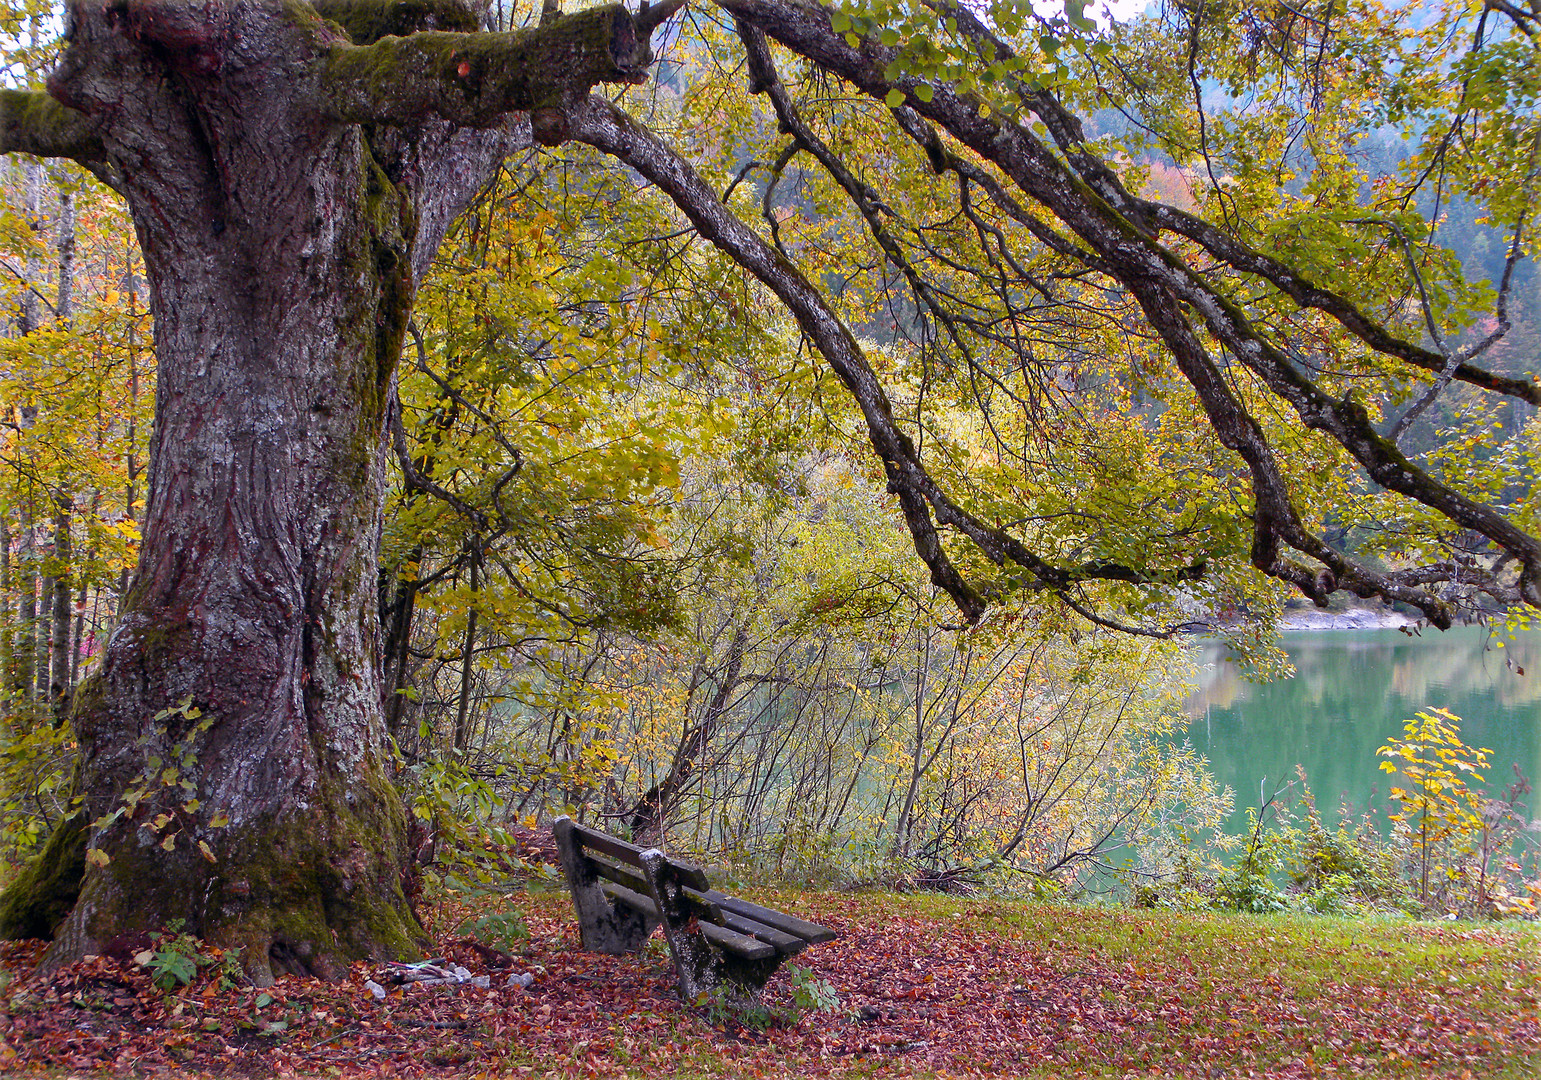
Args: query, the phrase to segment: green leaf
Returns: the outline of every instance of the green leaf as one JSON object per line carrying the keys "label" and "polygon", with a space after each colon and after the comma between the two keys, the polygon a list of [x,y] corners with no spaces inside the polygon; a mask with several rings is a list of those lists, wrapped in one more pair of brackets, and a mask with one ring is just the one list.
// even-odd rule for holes
{"label": "green leaf", "polygon": [[902,105],[906,99],[904,92],[897,88],[894,88],[889,90],[885,98],[886,104],[891,108],[896,108]]}

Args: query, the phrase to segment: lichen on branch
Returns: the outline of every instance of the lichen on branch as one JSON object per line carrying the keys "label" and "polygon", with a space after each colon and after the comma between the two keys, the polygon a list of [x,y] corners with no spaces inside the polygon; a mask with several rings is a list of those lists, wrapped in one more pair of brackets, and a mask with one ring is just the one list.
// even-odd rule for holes
{"label": "lichen on branch", "polygon": [[468,127],[492,127],[510,112],[558,107],[581,100],[593,86],[603,82],[634,83],[643,81],[653,56],[647,37],[648,28],[617,4],[556,18],[539,27],[504,33],[462,33],[434,31],[384,38],[370,45],[337,44],[326,59],[323,80],[326,108],[337,121],[410,126],[435,118]]}

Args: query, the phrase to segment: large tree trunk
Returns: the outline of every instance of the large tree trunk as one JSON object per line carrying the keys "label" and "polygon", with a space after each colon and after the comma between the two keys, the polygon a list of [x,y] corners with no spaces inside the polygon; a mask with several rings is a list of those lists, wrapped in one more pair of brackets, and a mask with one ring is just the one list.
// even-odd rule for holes
{"label": "large tree trunk", "polygon": [[[265,62],[226,66],[218,81],[156,58],[81,9],[75,33],[101,34],[88,69],[58,75],[55,86],[89,112],[104,92],[145,122],[107,133],[109,152],[119,162],[150,277],[159,383],[140,563],[101,670],[80,688],[74,719],[82,746],[87,815],[111,815],[136,790],[148,793],[139,810],[93,832],[89,845],[108,861],[87,874],[75,908],[57,936],[58,959],[100,950],[112,936],[184,919],[190,931],[242,952],[251,973],[264,980],[274,966],[331,975],[353,956],[406,953],[420,935],[401,894],[405,819],[387,775],[381,726],[373,581],[385,477],[381,432],[395,364],[412,298],[413,204],[382,169],[360,129],[326,124],[297,112],[282,41]],[[171,785],[153,759],[171,762],[179,745],[189,756]],[[200,735],[186,713],[168,710],[187,700],[213,723]],[[158,813],[174,820],[157,832],[146,823]],[[270,20],[250,30],[281,34],[283,24]]]}
{"label": "large tree trunk", "polygon": [[[55,935],[51,966],[176,919],[210,942],[239,949],[251,975],[266,982],[276,968],[334,976],[352,958],[408,954],[423,935],[403,898],[407,820],[387,772],[380,669],[375,564],[386,479],[384,435],[395,367],[417,284],[448,225],[530,128],[502,127],[510,108],[534,109],[559,137],[562,107],[603,78],[634,79],[652,56],[632,19],[619,9],[594,9],[525,34],[483,35],[456,0],[409,4],[344,2],[327,5],[353,39],[300,3],[75,0],[70,11],[70,45],[48,88],[66,110],[28,104],[29,146],[82,160],[124,191],[143,249],[155,323],[158,388],[140,559],[100,668],[77,689],[73,718],[80,741],[86,829],[60,829],[32,876],[56,883],[84,845],[86,869],[77,900]],[[58,889],[5,906],[46,924],[56,916]]]}

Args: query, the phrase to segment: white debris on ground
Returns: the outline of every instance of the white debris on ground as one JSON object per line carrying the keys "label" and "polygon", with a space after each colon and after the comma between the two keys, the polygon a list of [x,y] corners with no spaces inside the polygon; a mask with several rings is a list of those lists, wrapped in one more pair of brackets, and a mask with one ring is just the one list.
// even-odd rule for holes
{"label": "white debris on ground", "polygon": [[[364,987],[378,1000],[385,998],[385,988],[380,984],[399,986],[414,984],[423,986],[489,988],[491,984],[491,975],[473,975],[471,971],[463,966],[435,958],[415,963],[388,963],[376,972],[376,979],[367,980]],[[535,974],[528,973],[509,975],[507,986],[527,988],[535,981]]]}

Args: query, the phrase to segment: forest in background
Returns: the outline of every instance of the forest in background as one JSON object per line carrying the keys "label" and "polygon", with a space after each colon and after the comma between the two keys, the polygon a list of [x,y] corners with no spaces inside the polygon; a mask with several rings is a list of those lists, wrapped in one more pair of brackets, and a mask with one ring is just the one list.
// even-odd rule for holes
{"label": "forest in background", "polygon": [[[1064,553],[1145,563],[1219,551],[1211,577],[1138,598],[1115,582],[1048,597],[1029,588],[978,627],[965,627],[918,561],[855,410],[780,304],[686,226],[657,190],[581,145],[527,152],[456,225],[420,298],[404,355],[391,433],[395,478],[378,576],[387,722],[425,862],[506,841],[506,830],[574,811],[620,832],[783,875],[933,882],[992,880],[1074,892],[1116,860],[1140,879],[1176,874],[1228,807],[1179,733],[1186,675],[1181,640],[1119,623],[1110,609],[1147,613],[1150,628],[1222,620],[1240,655],[1275,673],[1270,624],[1287,591],[1245,565],[1249,513],[1238,469],[1181,397],[1159,344],[1130,320],[1128,297],[1042,252],[1023,254],[1001,208],[936,180],[933,160],[881,137],[877,105],[785,60],[807,124],[857,172],[844,176],[788,149],[785,122],[750,91],[731,27],[718,12],[694,9],[665,48],[657,79],[623,99],[746,207],[858,331],[919,442],[981,515],[1030,513],[1039,542]],[[155,388],[148,296],[132,229],[118,200],[78,168],[9,158],[1,233],[9,320],[0,369],[6,417],[0,460],[0,662],[6,690],[0,841],[14,867],[71,809],[69,696],[111,629],[133,565]],[[1415,337],[1427,317],[1455,342],[1491,333],[1500,283],[1512,326],[1484,362],[1504,375],[1536,372],[1541,283],[1520,257],[1523,231],[1488,226],[1481,194],[1502,182],[1510,204],[1531,199],[1535,177],[1450,176],[1440,194],[1410,181],[1428,162],[1376,114],[1375,87],[1258,76],[1303,30],[1281,8],[1209,76],[1213,149],[1199,161],[1177,150],[1197,123],[1181,66],[1154,65],[1189,28],[1178,6],[1111,31],[1097,60],[1150,73],[1095,119],[1100,147],[1133,189],[1176,206],[1245,218],[1276,246],[1321,267]],[[1541,436],[1528,406],[1486,402],[1452,384],[1408,426],[1407,452],[1527,516]],[[1326,536],[1357,556],[1393,568],[1442,537],[1442,525],[1390,505],[1358,471],[1342,469],[1316,438],[1277,417],[1273,433]],[[45,5],[6,11],[12,78],[34,80],[53,63]],[[1357,47],[1398,30],[1394,12],[1355,8]],[[1373,403],[1390,417],[1422,387]],[[1396,228],[1355,223],[1366,202]],[[1076,93],[1106,92],[1075,66]]]}

